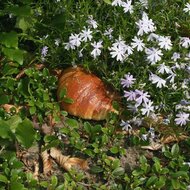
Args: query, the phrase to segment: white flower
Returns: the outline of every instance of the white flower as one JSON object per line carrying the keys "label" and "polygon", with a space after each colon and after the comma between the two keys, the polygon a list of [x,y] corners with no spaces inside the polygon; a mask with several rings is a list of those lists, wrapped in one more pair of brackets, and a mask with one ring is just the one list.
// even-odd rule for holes
{"label": "white flower", "polygon": [[132,128],[128,121],[126,121],[126,122],[122,120],[120,125],[122,128],[122,130],[124,130],[128,131],[132,129]]}
{"label": "white flower", "polygon": [[71,34],[71,36],[69,38],[69,42],[72,46],[79,47],[81,44],[81,38],[80,34]]}
{"label": "white flower", "polygon": [[190,3],[186,3],[185,8],[184,7],[183,11],[190,14]]}
{"label": "white flower", "polygon": [[94,20],[92,15],[91,14],[88,18],[88,20],[86,21],[92,28],[96,29],[98,26],[97,22]]}
{"label": "white flower", "polygon": [[161,58],[161,57],[163,54],[161,50],[157,48],[146,48],[146,49],[145,53],[146,51],[148,61],[152,64],[154,64],[162,59]]}
{"label": "white flower", "polygon": [[176,60],[180,58],[180,53],[174,52],[171,58],[173,61],[178,61]]}
{"label": "white flower", "polygon": [[156,87],[160,88],[165,87],[166,87],[166,80],[165,80],[158,76],[152,73],[151,74],[149,78],[150,81],[154,84],[156,84]]}
{"label": "white flower", "polygon": [[186,124],[189,120],[189,114],[184,112],[179,112],[181,113],[177,114],[175,120],[176,124],[182,126],[182,125],[186,125]]}
{"label": "white flower", "polygon": [[133,83],[134,85],[134,81],[137,79],[133,78],[133,74],[132,76],[129,72],[129,74],[125,74],[124,77],[126,77],[121,79],[121,84],[123,87],[127,87],[128,88],[132,86]]}
{"label": "white flower", "polygon": [[133,6],[131,5],[132,1],[131,0],[127,0],[127,2],[123,2],[122,5],[123,9],[124,7],[124,12],[127,13],[127,12],[132,13],[133,11]]}
{"label": "white flower", "polygon": [[160,47],[161,48],[165,49],[166,50],[170,50],[172,48],[172,44],[170,38],[171,37],[165,36],[167,37],[161,36],[159,36],[158,40],[158,44]]}
{"label": "white flower", "polygon": [[135,92],[131,90],[132,91],[124,91],[124,97],[126,97],[128,101],[132,101],[135,100],[136,96],[136,93]]}
{"label": "white flower", "polygon": [[64,42],[65,48],[66,50],[73,49],[75,49],[75,46],[69,42],[65,43]]}
{"label": "white flower", "polygon": [[81,31],[83,32],[79,33],[81,34],[82,41],[87,42],[88,40],[91,41],[92,37],[91,33],[92,35],[92,31],[89,29],[85,29]]}
{"label": "white flower", "polygon": [[113,6],[122,6],[123,1],[121,0],[113,0],[112,5]]}
{"label": "white flower", "polygon": [[100,50],[103,46],[102,45],[102,41],[97,42],[91,43],[91,44],[94,48],[92,52],[91,51],[91,55],[95,58],[101,54],[101,50]]}
{"label": "white flower", "polygon": [[59,46],[59,45],[61,41],[59,38],[54,40],[54,44],[57,46]]}
{"label": "white flower", "polygon": [[136,34],[142,36],[144,33],[147,34],[151,32],[154,32],[156,29],[156,27],[155,27],[153,22],[152,19],[149,19],[147,14],[144,12],[143,11],[142,19],[141,19],[137,22],[136,23],[136,24],[139,29],[138,33]]}
{"label": "white flower", "polygon": [[154,33],[150,33],[148,36],[147,41],[157,41],[159,37],[160,36]]}
{"label": "white flower", "polygon": [[148,0],[139,0],[142,6],[146,8],[147,10],[148,8]]}
{"label": "white flower", "polygon": [[152,106],[153,102],[152,101],[148,101],[148,102],[143,104],[143,108],[141,108],[142,115],[144,115],[149,116],[150,112],[154,112],[154,106]]}
{"label": "white flower", "polygon": [[181,37],[180,42],[181,46],[186,48],[190,47],[190,38],[188,37]]}
{"label": "white flower", "polygon": [[170,67],[165,65],[165,63],[161,64],[158,66],[158,73],[165,74],[163,73],[167,73],[168,74],[172,72]]}
{"label": "white flower", "polygon": [[104,35],[109,37],[111,40],[113,36],[112,35],[113,30],[114,29],[110,28],[106,30],[105,29]]}
{"label": "white flower", "polygon": [[127,45],[125,45],[125,49],[127,53],[127,55],[129,55],[133,54],[133,48],[131,46]]}
{"label": "white flower", "polygon": [[135,90],[136,98],[135,96],[136,106],[138,106],[144,102],[145,103],[149,102],[151,100],[147,99],[151,96],[147,93],[149,92],[143,92],[143,90]]}
{"label": "white flower", "polygon": [[132,47],[133,48],[137,48],[137,51],[143,51],[143,50],[145,46],[146,45],[142,42],[144,41],[140,39],[135,36],[132,40],[134,42],[131,43]]}
{"label": "white flower", "polygon": [[115,56],[117,61],[122,61],[120,62],[124,61],[125,57],[126,59],[126,53],[125,55],[126,50],[124,49],[122,45],[117,45],[119,46],[113,46],[110,48],[111,52],[110,53],[113,59]]}

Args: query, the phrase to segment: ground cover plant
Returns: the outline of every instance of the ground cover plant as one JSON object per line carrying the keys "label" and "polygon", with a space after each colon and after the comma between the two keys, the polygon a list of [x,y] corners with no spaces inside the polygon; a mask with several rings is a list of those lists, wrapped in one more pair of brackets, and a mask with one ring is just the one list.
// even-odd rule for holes
{"label": "ground cover plant", "polygon": [[[190,93],[189,89],[190,79],[190,3],[185,0],[133,0],[58,0],[38,1],[30,0],[20,1],[6,0],[0,2],[0,163],[0,189],[20,190],[25,189],[47,189],[52,190],[66,189],[70,190],[87,189],[107,190],[122,189],[130,190],[153,189],[188,189],[190,184],[189,126],[190,112]],[[65,110],[60,108],[60,103],[57,99],[58,72],[70,66],[83,66],[86,70],[95,74],[118,92],[120,99],[112,103],[114,107],[120,114],[110,113],[106,120],[102,121],[85,120],[68,114]],[[68,97],[65,89],[61,92],[62,100],[72,104],[72,100]]]}

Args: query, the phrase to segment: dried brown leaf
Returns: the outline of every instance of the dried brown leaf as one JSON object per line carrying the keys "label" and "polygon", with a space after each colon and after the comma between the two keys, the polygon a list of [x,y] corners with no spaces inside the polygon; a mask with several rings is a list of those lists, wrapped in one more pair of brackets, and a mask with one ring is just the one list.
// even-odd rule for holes
{"label": "dried brown leaf", "polygon": [[182,134],[178,136],[175,135],[163,136],[160,141],[161,141],[161,143],[165,144],[169,144],[169,143],[182,141],[187,139],[189,137],[183,134]]}
{"label": "dried brown leaf", "polygon": [[55,148],[51,148],[50,153],[51,157],[62,167],[66,170],[68,171],[69,170],[73,167],[78,168],[83,170],[87,170],[89,167],[88,168],[88,164],[87,160],[82,159],[74,157],[72,158],[69,157],[71,156],[64,156],[61,152],[61,151]]}
{"label": "dried brown leaf", "polygon": [[50,156],[47,151],[48,150],[46,150],[42,152],[41,155],[42,160],[43,164],[43,172],[44,174],[48,174],[51,173],[52,165],[52,161]]}
{"label": "dried brown leaf", "polygon": [[22,107],[23,106],[15,106],[11,104],[4,104],[0,106],[3,107],[4,110],[8,113],[10,113],[13,108],[16,112],[17,114],[19,111]]}

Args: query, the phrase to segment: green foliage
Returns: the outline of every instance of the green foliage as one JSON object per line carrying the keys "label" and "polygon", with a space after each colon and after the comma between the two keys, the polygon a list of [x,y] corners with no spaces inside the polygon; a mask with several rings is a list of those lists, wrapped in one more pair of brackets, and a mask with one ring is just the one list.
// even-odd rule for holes
{"label": "green foliage", "polygon": [[[87,121],[68,115],[66,111],[60,109],[59,105],[61,101],[72,104],[73,100],[67,97],[67,89],[62,89],[59,94],[60,102],[57,101],[57,76],[52,72],[54,68],[63,69],[72,65],[82,65],[99,76],[118,90],[118,94],[122,92],[120,81],[123,76],[129,72],[138,77],[135,87],[145,90],[150,90],[150,95],[155,101],[161,113],[176,114],[175,105],[184,98],[183,89],[180,85],[183,78],[179,78],[175,83],[180,87],[171,92],[169,88],[164,90],[153,87],[148,79],[152,70],[157,72],[157,64],[148,66],[141,52],[137,52],[124,62],[120,63],[110,57],[108,50],[120,34],[128,44],[137,32],[136,21],[140,18],[142,11],[147,12],[155,23],[160,35],[171,36],[174,43],[178,43],[181,36],[189,36],[190,27],[189,16],[182,12],[186,1],[180,0],[162,1],[148,1],[149,9],[142,7],[139,1],[132,1],[137,4],[131,14],[123,13],[121,7],[111,7],[112,0],[78,0],[42,1],[24,0],[12,1],[5,0],[0,2],[0,189],[21,190],[29,189],[72,190],[94,189],[99,190],[137,190],[158,189],[162,190],[169,189],[186,189],[190,183],[189,165],[189,140],[182,143],[166,146],[160,151],[153,152],[151,157],[141,155],[138,165],[130,171],[123,163],[129,153],[127,148],[131,146],[139,147],[150,143],[140,137],[147,134],[147,128],[141,127],[139,136],[131,136],[123,133],[120,124],[120,120],[135,116],[127,110],[127,101],[122,99],[120,103],[114,101],[112,106],[118,110],[121,102],[124,110],[122,115],[110,114],[106,121],[99,122],[95,121]],[[40,176],[38,181],[21,160],[18,154],[17,149],[27,151],[37,143],[42,144],[41,151],[48,150],[52,147],[58,147],[62,149],[63,154],[90,160],[90,168],[86,173],[75,168],[69,171],[61,170],[61,174],[56,172],[47,177]],[[98,30],[93,30],[93,40],[83,45],[82,50],[78,47],[67,51],[65,47],[71,34],[78,33],[88,26],[87,21],[91,14],[98,23]],[[90,54],[92,50],[91,42],[99,41],[103,40],[104,45],[102,49],[102,53],[98,59],[94,59]],[[169,59],[172,55],[171,53],[180,51],[181,47],[175,46],[172,52],[166,53],[162,61],[169,65],[174,63]],[[113,31],[111,40],[102,33],[111,27]],[[45,126],[50,127],[53,133],[41,134],[41,129]],[[5,103],[16,106],[7,111],[2,107]],[[178,76],[189,76],[186,71],[188,67],[185,71],[177,71]],[[187,62],[184,55],[188,53],[188,49],[186,49],[180,61]],[[189,134],[189,125],[181,130]],[[176,129],[175,122],[170,122],[172,129]],[[46,68],[37,69],[42,62]],[[48,48],[46,53],[41,53],[44,47]],[[19,112],[15,109],[18,105],[22,107]],[[149,123],[152,128],[153,122],[151,117]],[[52,124],[49,115],[53,120]],[[147,39],[142,39],[147,43]],[[138,118],[141,113],[137,113]],[[82,53],[83,57],[78,56]]]}

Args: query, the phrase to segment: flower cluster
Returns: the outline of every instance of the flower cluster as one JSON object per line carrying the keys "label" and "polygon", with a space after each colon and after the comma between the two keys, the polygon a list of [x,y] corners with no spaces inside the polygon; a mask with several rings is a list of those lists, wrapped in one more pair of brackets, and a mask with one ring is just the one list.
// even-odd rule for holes
{"label": "flower cluster", "polygon": [[[180,103],[182,99],[189,101],[190,97],[188,86],[190,82],[189,76],[190,72],[190,52],[187,51],[190,46],[190,37],[180,36],[174,39],[167,32],[166,36],[160,27],[155,22],[148,13],[148,0],[141,0],[133,2],[130,0],[113,0],[111,6],[116,7],[114,11],[123,9],[123,13],[118,11],[117,15],[122,14],[132,22],[134,28],[126,28],[125,30],[133,32],[133,36],[125,33],[126,32],[117,33],[118,29],[114,26],[101,27],[101,24],[96,21],[92,15],[89,15],[82,30],[77,33],[72,33],[68,38],[68,42],[63,43],[66,50],[71,51],[75,50],[77,52],[80,59],[85,59],[84,55],[89,57],[93,60],[101,59],[105,56],[113,64],[119,64],[125,73],[123,73],[120,83],[123,89],[128,109],[137,114],[146,117],[153,113],[159,114],[163,111],[166,115],[171,113],[175,113],[172,118],[176,125],[187,125],[189,121],[189,114],[190,110],[188,105],[184,105],[179,108]],[[190,4],[186,3],[183,9],[184,14],[190,13]],[[172,103],[174,94],[179,98],[173,102]],[[122,120],[121,126],[125,126],[123,122]],[[138,13],[136,17],[132,15]],[[170,105],[171,110],[167,109]],[[141,8],[139,12],[139,4]],[[179,109],[176,109],[177,104]],[[177,94],[181,94],[181,97]]]}

